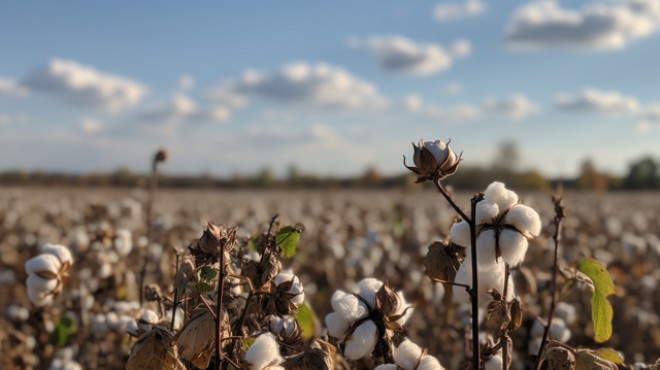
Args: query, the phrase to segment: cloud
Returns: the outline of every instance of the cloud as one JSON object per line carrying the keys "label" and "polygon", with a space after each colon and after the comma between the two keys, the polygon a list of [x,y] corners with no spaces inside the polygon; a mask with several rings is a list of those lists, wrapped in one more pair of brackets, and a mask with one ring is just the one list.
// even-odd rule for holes
{"label": "cloud", "polygon": [[23,97],[27,96],[29,91],[26,87],[21,85],[14,80],[10,78],[6,78],[0,77],[0,96],[4,95],[5,96]]}
{"label": "cloud", "polygon": [[83,119],[82,119],[78,126],[79,130],[84,133],[87,134],[92,134],[97,133],[103,130],[104,128],[103,124],[99,121],[93,118],[85,118]]}
{"label": "cloud", "polygon": [[243,106],[252,98],[263,98],[284,103],[304,105],[318,107],[341,108],[384,108],[387,104],[386,99],[381,96],[374,85],[358,78],[340,68],[323,63],[313,64],[301,62],[286,65],[271,73],[262,73],[254,71],[247,71],[239,79],[222,84],[211,91],[211,97],[218,101],[231,106]]}
{"label": "cloud", "polygon": [[100,107],[111,110],[117,110],[138,103],[147,92],[146,87],[139,83],[123,77],[100,72],[92,67],[86,66],[72,60],[52,59],[49,63],[28,75],[23,82],[28,87],[36,91],[52,94],[66,100],[86,106]]}
{"label": "cloud", "polygon": [[250,126],[246,131],[247,140],[254,142],[261,145],[280,145],[284,144],[307,145],[316,145],[320,144],[327,145],[331,145],[336,144],[339,140],[339,136],[334,130],[327,126],[319,124],[314,124],[302,130],[292,130],[291,128],[282,126]]}
{"label": "cloud", "polygon": [[638,132],[643,133],[647,132],[655,128],[660,128],[660,104],[656,104],[648,107],[639,113],[638,118],[638,122],[636,127]]}
{"label": "cloud", "polygon": [[441,22],[457,20],[475,16],[483,13],[486,9],[485,3],[478,0],[467,0],[460,2],[455,2],[439,4],[434,8],[433,16],[436,21]]}
{"label": "cloud", "polygon": [[518,48],[530,49],[557,48],[618,49],[623,47],[631,40],[646,37],[658,31],[660,27],[660,0],[627,0],[609,3],[593,3],[576,10],[562,8],[557,2],[549,0],[542,0],[530,3],[519,8],[513,15],[507,27],[506,36],[509,45]]}
{"label": "cloud", "polygon": [[461,84],[457,82],[452,82],[445,85],[443,89],[446,94],[453,95],[458,95],[462,93],[463,89]]}
{"label": "cloud", "polygon": [[466,40],[457,40],[448,49],[439,44],[431,43],[417,43],[401,36],[373,36],[366,39],[352,38],[348,40],[348,45],[353,48],[369,50],[375,55],[384,69],[392,72],[419,75],[429,75],[444,71],[450,68],[455,59],[468,56],[471,52],[471,44]]}
{"label": "cloud", "polygon": [[401,100],[401,106],[407,111],[411,112],[415,112],[419,111],[422,107],[423,106],[423,102],[420,96],[412,94],[405,97]]}
{"label": "cloud", "polygon": [[429,117],[442,121],[453,122],[459,122],[478,119],[486,117],[503,117],[516,120],[521,120],[534,113],[539,111],[540,107],[525,96],[521,94],[514,94],[504,98],[488,98],[481,104],[472,104],[468,103],[445,107],[439,106],[429,106],[426,111]]}
{"label": "cloud", "polygon": [[17,113],[13,114],[0,114],[0,126],[5,126],[13,124],[23,124],[28,122],[29,118],[26,114],[22,113]]}
{"label": "cloud", "polygon": [[168,102],[156,105],[145,109],[138,114],[137,118],[142,122],[154,125],[161,125],[166,127],[175,128],[185,122],[205,122],[203,121],[222,122],[228,120],[231,116],[231,112],[228,108],[218,105],[207,108],[201,108],[190,98],[186,95],[181,93],[175,93]]}
{"label": "cloud", "polygon": [[191,75],[185,74],[179,78],[177,85],[178,89],[182,90],[183,91],[187,91],[193,88],[195,84],[194,78]]}
{"label": "cloud", "polygon": [[639,102],[633,97],[622,95],[621,93],[611,90],[599,90],[592,88],[585,88],[580,92],[575,94],[559,93],[555,98],[555,104],[557,108],[568,111],[580,111],[584,112],[588,111],[603,112],[633,112],[639,109]]}

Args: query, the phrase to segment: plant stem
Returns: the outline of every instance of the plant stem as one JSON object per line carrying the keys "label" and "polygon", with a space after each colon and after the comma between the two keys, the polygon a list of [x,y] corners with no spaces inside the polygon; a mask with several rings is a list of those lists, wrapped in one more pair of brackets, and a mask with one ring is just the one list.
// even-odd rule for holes
{"label": "plant stem", "polygon": [[549,310],[547,323],[544,329],[542,340],[537,356],[535,369],[539,369],[541,364],[541,359],[547,343],[550,329],[556,305],[556,291],[558,268],[558,250],[561,239],[562,221],[565,216],[565,212],[561,197],[552,196],[552,200],[554,204],[555,214],[554,221],[555,227],[555,231],[553,235],[554,245],[554,252],[552,280],[550,287],[551,301]]}
{"label": "plant stem", "polygon": [[219,271],[218,292],[216,310],[216,314],[215,343],[215,355],[216,369],[220,370],[224,357],[221,351],[221,326],[223,323],[221,312],[223,303],[224,291],[224,285],[226,273],[225,262],[225,255],[224,251],[226,246],[230,241],[223,243],[221,242],[219,254],[219,264],[220,266]]}
{"label": "plant stem", "polygon": [[[503,363],[502,370],[508,370],[509,365],[508,364],[509,357],[508,350],[509,337],[508,334],[508,324],[507,327],[504,329],[502,331],[500,340],[503,341],[502,354]],[[509,286],[509,279],[511,271],[509,264],[505,262],[505,277],[503,293],[503,297],[504,301],[507,306],[507,311],[509,308],[507,301],[507,297]]]}
{"label": "plant stem", "polygon": [[476,240],[476,209],[477,203],[483,199],[483,194],[481,193],[474,196],[471,200],[471,211],[472,219],[468,218],[464,214],[460,215],[469,223],[471,244],[470,248],[471,252],[472,288],[470,292],[472,317],[472,370],[479,370],[480,349],[479,346],[479,328],[478,311],[479,307],[478,296],[478,278],[477,263]]}
{"label": "plant stem", "polygon": [[435,186],[438,190],[452,207],[459,215],[464,221],[469,223],[470,219],[453,200],[450,195],[444,187],[441,181],[441,179],[436,177],[434,181]]}
{"label": "plant stem", "polygon": [[[170,331],[174,331],[174,326],[176,314],[176,311],[179,297],[178,296],[178,290],[175,283],[174,292],[172,306],[172,317],[170,325]],[[176,257],[175,282],[176,281],[176,277],[179,271],[179,267],[180,257],[178,253],[177,252]]]}
{"label": "plant stem", "polygon": [[[152,168],[150,180],[150,186],[147,203],[146,218],[146,227],[147,249],[149,248],[152,240],[152,230],[153,206],[157,190],[158,174],[158,162],[155,157],[152,163]],[[139,299],[140,305],[142,305],[144,296],[144,291],[145,277],[147,270],[148,257],[147,256],[148,251],[142,251],[142,266],[140,272]]]}

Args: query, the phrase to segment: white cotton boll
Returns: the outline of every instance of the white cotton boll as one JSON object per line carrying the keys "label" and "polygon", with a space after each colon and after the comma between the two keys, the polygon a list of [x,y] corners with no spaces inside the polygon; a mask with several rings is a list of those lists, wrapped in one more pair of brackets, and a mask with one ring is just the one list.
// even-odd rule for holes
{"label": "white cotton boll", "polygon": [[132,234],[130,230],[124,229],[118,229],[116,232],[116,236],[114,240],[114,247],[118,254],[123,257],[128,256],[132,250],[133,246],[132,239]]}
{"label": "white cotton boll", "polygon": [[455,244],[465,247],[469,248],[471,243],[470,235],[470,231],[469,224],[464,221],[459,222],[455,223],[451,226],[450,231],[450,235],[451,241]]}
{"label": "white cotton boll", "polygon": [[[174,319],[174,323],[173,328],[174,330],[178,330],[182,328],[183,327],[184,313],[183,309],[179,307],[177,307],[176,312]],[[173,311],[171,310],[167,310],[165,314],[165,318],[169,324],[172,322],[172,317]]]}
{"label": "white cotton boll", "polygon": [[56,244],[45,244],[40,247],[40,250],[42,253],[49,254],[56,256],[63,264],[67,262],[72,265],[73,261],[72,256],[68,248],[62,245]]}
{"label": "white cotton boll", "polygon": [[375,299],[377,291],[383,286],[383,282],[377,279],[373,278],[365,278],[358,283],[358,293],[369,305],[372,309],[375,305]]}
{"label": "white cotton boll", "polygon": [[571,336],[571,333],[566,326],[565,322],[561,318],[555,317],[552,321],[549,332],[550,338],[557,340],[561,342],[565,342],[569,340]]}
{"label": "white cotton boll", "polygon": [[533,322],[530,334],[531,334],[532,337],[542,337],[544,332],[545,322],[542,321],[538,319]]}
{"label": "white cotton boll", "polygon": [[559,302],[556,306],[555,311],[555,315],[560,318],[563,319],[566,324],[570,325],[574,323],[577,317],[576,309],[574,305],[564,302]]}
{"label": "white cotton boll", "polygon": [[397,370],[397,365],[393,364],[381,364],[383,365],[379,365],[373,370]]}
{"label": "white cotton boll", "polygon": [[490,266],[496,263],[496,235],[494,229],[489,229],[487,230],[483,230],[477,237],[477,243],[476,247],[477,257],[477,263],[480,268],[486,266]]}
{"label": "white cotton boll", "polygon": [[347,294],[339,289],[333,295],[331,302],[333,309],[338,313],[341,318],[350,323],[354,322],[366,316],[368,311],[366,305],[355,296],[351,294]]}
{"label": "white cotton boll", "polygon": [[24,307],[14,304],[10,304],[5,310],[5,314],[10,320],[17,321],[26,321],[29,317],[29,311]]}
{"label": "white cotton boll", "polygon": [[[471,273],[470,260],[466,258],[460,266],[457,272],[454,282],[458,284],[462,284],[471,286],[472,280]],[[459,304],[470,302],[470,298],[464,287],[455,285],[452,287],[453,295],[453,301]]]}
{"label": "white cotton boll", "polygon": [[351,336],[346,343],[344,354],[347,359],[352,360],[356,360],[371,354],[375,347],[378,337],[377,339],[378,330],[375,324],[372,320],[367,320],[357,327],[353,332]]}
{"label": "white cotton boll", "polygon": [[520,233],[514,230],[505,229],[500,232],[499,239],[499,245],[502,259],[512,267],[523,262],[528,246],[528,240]]}
{"label": "white cotton boll", "polygon": [[[398,306],[394,316],[402,315],[396,322],[400,325],[404,325],[413,313],[413,309],[406,301],[402,290],[397,293]],[[436,284],[439,285],[441,284]]]}
{"label": "white cotton boll", "polygon": [[112,312],[108,312],[106,315],[106,322],[110,330],[116,331],[119,329],[120,325],[119,317],[116,313]]}
{"label": "white cotton boll", "polygon": [[528,354],[531,355],[537,355],[541,345],[542,341],[542,337],[536,337],[531,340],[528,344]]}
{"label": "white cotton boll", "polygon": [[503,366],[503,360],[501,356],[502,355],[496,355],[484,363],[484,366],[485,370],[501,370]]}
{"label": "white cotton boll", "polygon": [[151,329],[153,325],[159,322],[159,317],[157,313],[150,309],[144,309],[141,313],[138,322],[138,327],[142,330],[147,331]]}
{"label": "white cotton boll", "polygon": [[422,353],[421,348],[416,344],[406,338],[394,352],[394,359],[397,365],[407,370],[414,370],[417,363]]}
{"label": "white cotton boll", "polygon": [[337,312],[333,312],[326,315],[325,320],[329,335],[335,338],[342,339],[346,336],[348,330],[351,323],[342,318]]}
{"label": "white cotton boll", "polygon": [[250,370],[261,370],[269,366],[275,366],[280,364],[283,360],[280,354],[279,345],[276,340],[276,337],[271,333],[265,333],[256,338],[255,342],[250,346],[245,355],[245,359],[250,365]]}
{"label": "white cotton boll", "polygon": [[436,358],[432,356],[427,355],[422,358],[416,370],[445,370],[444,368]]}
{"label": "white cotton boll", "polygon": [[138,332],[138,325],[136,321],[135,320],[131,320],[126,323],[125,332],[135,337],[139,337]]}
{"label": "white cotton boll", "polygon": [[500,213],[508,209],[517,203],[519,199],[517,194],[510,190],[506,189],[505,184],[498,182],[492,182],[487,188],[484,193],[484,201],[494,202],[498,205]]}
{"label": "white cotton boll", "polygon": [[522,204],[517,204],[509,209],[503,220],[505,224],[511,225],[529,237],[535,237],[539,235],[541,230],[542,225],[539,214],[532,208]]}
{"label": "white cotton boll", "polygon": [[53,294],[47,294],[50,292],[48,291],[45,292],[37,289],[31,289],[28,285],[27,294],[29,299],[35,307],[40,307],[52,304],[54,300]]}
{"label": "white cotton boll", "polygon": [[475,222],[477,225],[491,223],[496,219],[499,213],[499,207],[494,201],[490,200],[483,200],[477,204],[476,211],[476,215]]}
{"label": "white cotton boll", "polygon": [[96,314],[91,317],[91,326],[92,332],[97,333],[105,333],[109,331],[109,328],[106,319],[106,315],[102,314]]}
{"label": "white cotton boll", "polygon": [[55,256],[50,254],[41,254],[41,255],[34,257],[30,259],[25,262],[25,269],[28,274],[35,274],[41,272],[48,272],[54,274],[58,274],[62,264],[59,259]]}
{"label": "white cotton boll", "polygon": [[57,287],[58,283],[57,279],[46,279],[42,278],[37,275],[29,275],[26,280],[26,284],[27,288],[43,294],[44,295],[53,291]]}
{"label": "white cotton boll", "polygon": [[103,263],[98,270],[98,276],[103,279],[110,277],[113,273],[112,265],[109,263]]}

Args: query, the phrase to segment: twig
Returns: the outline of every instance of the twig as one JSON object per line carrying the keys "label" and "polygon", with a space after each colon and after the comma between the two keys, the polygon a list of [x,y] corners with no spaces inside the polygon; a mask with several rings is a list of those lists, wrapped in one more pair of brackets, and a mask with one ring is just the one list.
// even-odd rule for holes
{"label": "twig", "polygon": [[444,187],[441,181],[441,178],[437,177],[434,181],[435,186],[438,190],[452,207],[459,215],[463,220],[469,223],[470,219],[453,200],[450,195]]}
{"label": "twig", "polygon": [[218,292],[216,310],[216,314],[215,343],[215,355],[216,369],[220,370],[222,363],[224,360],[224,355],[221,350],[221,326],[223,323],[221,313],[223,302],[224,294],[225,278],[227,273],[225,263],[225,249],[229,243],[233,243],[233,239],[227,239],[224,243],[220,242],[219,261],[219,270]]}
{"label": "twig", "polygon": [[[176,315],[176,311],[178,303],[178,290],[175,283],[174,292],[172,306],[172,317],[170,325],[170,331],[174,330],[175,319]],[[180,256],[177,252],[176,257],[175,282],[176,282],[176,277],[179,272],[179,268]]]}
{"label": "twig", "polygon": [[[502,370],[508,370],[508,362],[509,358],[508,349],[509,338],[508,333],[508,324],[502,331],[500,341],[503,341],[502,354],[503,363]],[[510,308],[507,302],[507,297],[509,286],[509,278],[511,273],[511,269],[508,263],[505,263],[505,277],[503,293],[503,298],[508,312]]]}
{"label": "twig", "polygon": [[540,369],[541,359],[547,343],[550,329],[556,305],[556,291],[558,268],[558,252],[559,244],[561,240],[562,222],[565,215],[565,210],[563,204],[563,199],[560,197],[553,196],[552,200],[554,204],[555,215],[554,219],[555,231],[553,235],[554,245],[554,256],[553,265],[552,282],[550,286],[551,300],[547,323],[544,329],[544,332],[540,347],[537,356],[535,369]]}
{"label": "twig", "polygon": [[[167,154],[165,150],[161,149],[154,156],[152,160],[152,168],[150,180],[150,188],[147,202],[146,219],[146,227],[147,249],[152,240],[152,231],[153,207],[157,190],[158,180],[158,164],[166,160]],[[143,301],[145,277],[147,269],[148,258],[146,253],[142,250],[142,265],[140,275],[140,285],[139,300],[141,306]]]}

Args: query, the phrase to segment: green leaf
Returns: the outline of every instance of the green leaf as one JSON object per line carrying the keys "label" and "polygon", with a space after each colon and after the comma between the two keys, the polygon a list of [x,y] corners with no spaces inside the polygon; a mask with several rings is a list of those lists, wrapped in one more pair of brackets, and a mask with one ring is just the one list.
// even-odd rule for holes
{"label": "green leaf", "polygon": [[202,281],[209,282],[216,278],[217,274],[218,276],[218,271],[212,267],[210,266],[206,266],[206,265],[201,267],[198,271],[198,275],[200,280]]}
{"label": "green leaf", "polygon": [[591,303],[592,307],[592,319],[594,327],[594,340],[597,342],[603,342],[609,339],[612,334],[612,327],[613,309],[607,297],[615,292],[615,288],[611,278],[605,267],[599,262],[593,259],[587,258],[582,261],[578,264],[577,269],[589,278],[593,282]]}
{"label": "green leaf", "polygon": [[294,316],[301,330],[301,334],[302,338],[306,340],[310,339],[314,337],[315,328],[314,321],[314,314],[310,307],[306,304],[302,304],[298,309]]}
{"label": "green leaf", "polygon": [[279,230],[275,236],[275,240],[277,245],[281,248],[281,255],[286,258],[290,258],[294,256],[296,251],[296,247],[301,234],[304,229],[302,225],[298,224],[294,226],[286,226]]}
{"label": "green leaf", "polygon": [[618,364],[623,364],[624,362],[623,360],[615,350],[611,348],[602,348],[594,351],[595,354],[600,357],[604,359],[612,362]]}
{"label": "green leaf", "polygon": [[49,333],[49,342],[59,347],[63,347],[66,346],[70,336],[76,333],[78,329],[76,322],[71,318],[67,316],[63,316],[55,322],[53,331]]}
{"label": "green leaf", "polygon": [[252,346],[256,340],[256,339],[251,337],[247,337],[243,339],[243,342],[242,347],[244,351],[246,351],[248,350],[250,346]]}
{"label": "green leaf", "polygon": [[259,243],[260,245],[261,241],[262,236],[263,235],[259,234],[252,237],[248,240],[248,249],[252,252],[258,251]]}

